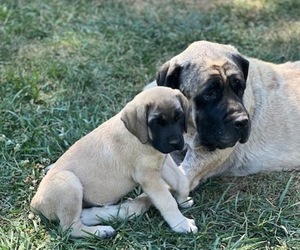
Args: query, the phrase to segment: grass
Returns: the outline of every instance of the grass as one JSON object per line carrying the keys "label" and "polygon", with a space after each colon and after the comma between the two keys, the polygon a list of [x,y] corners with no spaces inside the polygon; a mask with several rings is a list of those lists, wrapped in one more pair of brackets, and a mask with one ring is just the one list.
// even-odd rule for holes
{"label": "grass", "polygon": [[172,232],[155,209],[151,209],[148,213],[131,221],[114,221],[110,222],[118,231],[116,238],[108,240],[90,239],[71,239],[67,233],[62,233],[56,224],[30,214],[29,204],[43,175],[43,167],[54,161],[75,141],[120,110],[146,84],[155,78],[156,71],[162,63],[183,50],[191,42],[202,39],[235,45],[243,54],[279,63],[300,58],[300,2],[296,0],[226,0],[206,1],[153,0],[145,1],[123,0],[103,1],[99,0],[81,1],[2,0],[0,4],[0,236],[0,249],[236,249],[300,249],[299,196],[300,179],[297,173],[283,173],[263,174],[241,178],[215,178],[208,181],[194,194],[195,206],[182,212],[187,216],[194,217],[200,230],[198,234],[179,235]]}

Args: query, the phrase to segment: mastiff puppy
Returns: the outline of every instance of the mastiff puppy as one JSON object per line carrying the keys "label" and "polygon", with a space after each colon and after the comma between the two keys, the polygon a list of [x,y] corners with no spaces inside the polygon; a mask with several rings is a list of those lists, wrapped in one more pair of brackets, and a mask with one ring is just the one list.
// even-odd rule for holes
{"label": "mastiff puppy", "polygon": [[243,176],[264,171],[275,171],[299,169],[300,167],[300,61],[281,64],[275,64],[243,56],[233,46],[203,41],[199,41],[191,44],[187,49],[164,64],[159,71],[157,77],[157,85],[165,86],[180,90],[189,100],[192,114],[189,123],[189,132],[186,138],[187,146],[187,151],[180,168],[190,180],[190,190],[194,189],[199,183],[212,176],[223,174],[238,176]]}
{"label": "mastiff puppy", "polygon": [[[189,183],[187,179],[181,172],[168,154],[172,151],[182,149],[184,145],[183,134],[186,129],[186,122],[188,113],[188,101],[179,91],[164,87],[158,87],[142,92],[129,102],[121,112],[107,121],[75,143],[69,150],[60,157],[42,180],[36,194],[33,198],[31,204],[33,211],[40,213],[50,220],[59,220],[62,230],[71,229],[71,237],[82,237],[94,234],[103,238],[114,236],[116,231],[110,226],[99,225],[99,219],[108,219],[114,217],[125,218],[145,212],[153,203],[173,230],[180,233],[197,232],[194,220],[184,217],[180,211],[175,200],[169,191],[167,185],[171,188],[178,203],[183,207],[190,207],[194,201],[188,200],[189,188]],[[113,205],[129,192],[133,190],[139,184],[145,193],[132,200],[129,200],[117,205]]]}

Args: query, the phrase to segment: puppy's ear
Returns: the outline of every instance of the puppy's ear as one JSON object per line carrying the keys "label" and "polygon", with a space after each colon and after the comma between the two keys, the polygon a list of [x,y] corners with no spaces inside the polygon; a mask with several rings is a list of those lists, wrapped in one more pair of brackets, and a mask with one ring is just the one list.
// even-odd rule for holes
{"label": "puppy's ear", "polygon": [[187,126],[189,118],[190,113],[190,109],[188,100],[183,94],[179,93],[177,96],[177,97],[179,100],[181,104],[181,106],[184,112],[185,117],[185,121],[184,128],[185,133],[187,133]]}
{"label": "puppy's ear", "polygon": [[244,76],[244,80],[246,81],[248,76],[249,65],[249,61],[245,58],[238,54],[232,56],[233,58],[233,60],[241,70]]}
{"label": "puppy's ear", "polygon": [[123,122],[127,130],[139,139],[142,144],[143,144],[147,143],[148,139],[148,121],[147,123],[148,117],[148,106],[146,105],[137,105],[133,102],[129,102],[122,111],[121,115],[121,119]]}
{"label": "puppy's ear", "polygon": [[180,75],[182,68],[179,64],[169,61],[165,63],[164,63],[160,69],[157,74],[156,81],[158,86],[164,86],[169,87],[175,89],[179,89],[180,83]]}

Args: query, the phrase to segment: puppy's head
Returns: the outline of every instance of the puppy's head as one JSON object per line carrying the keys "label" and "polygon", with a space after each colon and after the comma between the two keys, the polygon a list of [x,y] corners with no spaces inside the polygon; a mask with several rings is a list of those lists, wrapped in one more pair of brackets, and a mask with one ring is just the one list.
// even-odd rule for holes
{"label": "puppy's head", "polygon": [[249,63],[234,47],[205,41],[200,41],[192,44],[184,51],[164,64],[159,71],[157,77],[157,84],[160,86],[165,86],[180,90],[190,101],[192,108],[192,118],[197,130],[197,133],[194,138],[194,146],[204,146],[210,150],[221,149],[234,146],[237,142],[244,143],[248,140],[250,129],[250,120],[249,115],[244,105],[244,92],[246,88],[246,82],[248,74]]}
{"label": "puppy's head", "polygon": [[183,134],[187,129],[187,122],[189,111],[189,105],[187,100],[179,91],[164,87],[156,87],[144,91],[139,94],[130,102],[126,105],[121,114],[121,119],[124,123],[126,128],[144,144],[151,144],[154,148],[163,153],[169,153],[175,150],[182,150],[184,146]]}

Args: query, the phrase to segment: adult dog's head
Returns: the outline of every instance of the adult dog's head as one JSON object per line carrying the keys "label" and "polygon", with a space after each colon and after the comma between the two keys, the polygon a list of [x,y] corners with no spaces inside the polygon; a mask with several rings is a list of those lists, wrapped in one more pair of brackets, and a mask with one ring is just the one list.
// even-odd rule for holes
{"label": "adult dog's head", "polygon": [[183,133],[187,131],[187,121],[189,113],[189,104],[187,99],[179,90],[175,90],[165,87],[156,87],[144,91],[139,94],[130,102],[124,108],[121,115],[121,119],[124,123],[126,128],[144,144],[148,143],[152,145],[154,148],[163,153],[169,153],[175,150],[182,150],[184,146],[184,142]]}
{"label": "adult dog's head", "polygon": [[189,100],[192,106],[192,119],[198,133],[194,138],[194,147],[203,146],[209,150],[222,149],[234,146],[237,142],[244,143],[248,140],[250,129],[250,122],[249,115],[244,105],[243,100],[244,92],[246,88],[246,81],[248,73],[249,63],[234,47],[205,41],[199,41],[192,44],[184,51],[167,62],[162,66],[158,73],[156,81],[158,86],[165,86],[180,90]]}

